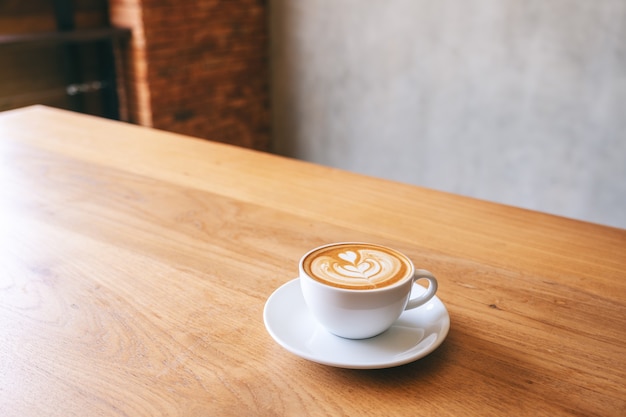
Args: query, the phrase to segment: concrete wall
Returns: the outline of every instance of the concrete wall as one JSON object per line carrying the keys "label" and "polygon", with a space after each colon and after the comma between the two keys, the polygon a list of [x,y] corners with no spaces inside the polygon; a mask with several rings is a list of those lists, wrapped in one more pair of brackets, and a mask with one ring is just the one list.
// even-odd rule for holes
{"label": "concrete wall", "polygon": [[273,143],[278,153],[363,173],[499,202],[626,228],[626,0],[309,0],[303,1],[271,0]]}

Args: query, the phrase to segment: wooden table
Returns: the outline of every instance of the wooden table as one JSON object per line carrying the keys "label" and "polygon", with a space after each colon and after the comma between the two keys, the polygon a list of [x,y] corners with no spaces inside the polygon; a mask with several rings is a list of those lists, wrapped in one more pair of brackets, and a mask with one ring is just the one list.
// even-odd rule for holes
{"label": "wooden table", "polygon": [[[339,415],[372,416],[410,415],[435,416],[537,415],[626,416],[626,230],[610,228],[363,176],[271,155],[117,122],[38,106],[0,113],[1,268],[0,273],[0,416],[266,416]],[[448,309],[452,324],[447,339],[434,353],[407,365],[381,370],[351,370],[320,365],[297,357],[276,344],[263,325],[263,307],[273,290],[297,276],[297,261],[306,250],[331,241],[368,241],[397,247],[440,278],[439,297]]]}

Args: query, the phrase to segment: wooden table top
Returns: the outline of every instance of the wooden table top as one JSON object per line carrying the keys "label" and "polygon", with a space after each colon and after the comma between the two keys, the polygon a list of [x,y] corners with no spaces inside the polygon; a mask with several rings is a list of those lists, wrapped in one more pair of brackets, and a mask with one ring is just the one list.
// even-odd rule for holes
{"label": "wooden table top", "polygon": [[[0,272],[0,416],[230,416],[420,415],[429,416],[543,415],[626,416],[626,231],[368,177],[272,155],[36,105],[0,114],[1,267]],[[373,370],[355,370],[324,366],[298,357],[279,346],[266,331],[263,320],[264,303],[276,288],[296,277],[298,260],[307,250],[325,243],[351,240],[372,242],[395,247],[410,256],[418,267],[431,270],[440,280],[439,297],[449,311],[451,326],[444,344],[427,356],[404,366]]]}

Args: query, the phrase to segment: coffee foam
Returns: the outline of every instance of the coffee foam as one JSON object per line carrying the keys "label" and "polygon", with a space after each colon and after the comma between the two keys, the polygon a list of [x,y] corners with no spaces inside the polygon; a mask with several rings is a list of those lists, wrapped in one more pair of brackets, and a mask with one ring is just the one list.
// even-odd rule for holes
{"label": "coffee foam", "polygon": [[374,289],[389,286],[404,279],[411,272],[411,265],[409,260],[401,254],[388,248],[375,245],[354,243],[348,243],[323,247],[307,255],[303,262],[303,267],[306,273],[316,280],[325,284],[341,288],[352,289]]}

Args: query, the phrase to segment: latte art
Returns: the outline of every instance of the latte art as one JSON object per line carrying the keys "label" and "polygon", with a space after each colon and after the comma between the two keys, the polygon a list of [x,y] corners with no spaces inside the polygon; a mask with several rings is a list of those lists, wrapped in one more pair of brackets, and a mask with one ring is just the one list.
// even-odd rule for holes
{"label": "latte art", "polygon": [[308,275],[323,283],[341,288],[354,289],[370,289],[379,288],[394,284],[406,277],[411,271],[410,261],[400,254],[388,248],[367,244],[344,244],[321,248],[308,255],[303,262],[303,266]]}

